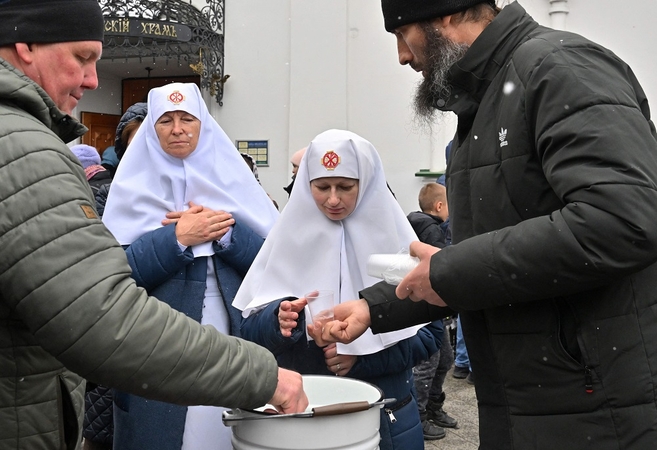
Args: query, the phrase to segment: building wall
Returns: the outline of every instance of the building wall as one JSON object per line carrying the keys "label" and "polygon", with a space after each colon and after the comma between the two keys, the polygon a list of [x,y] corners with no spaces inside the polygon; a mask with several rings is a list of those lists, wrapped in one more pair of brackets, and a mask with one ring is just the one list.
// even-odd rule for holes
{"label": "building wall", "polygon": [[[231,76],[225,85],[223,107],[208,98],[211,112],[233,140],[269,140],[269,166],[258,169],[264,188],[283,206],[288,198],[282,187],[289,183],[291,174],[289,157],[319,133],[330,128],[347,128],[370,140],[381,154],[387,178],[405,212],[417,209],[417,193],[424,182],[434,180],[415,176],[419,169],[444,170],[444,148],[453,133],[454,122],[449,116],[429,129],[421,129],[414,124],[411,104],[413,92],[420,76],[409,68],[398,65],[395,38],[384,30],[379,0],[226,0],[225,23],[226,46],[224,71]],[[657,104],[657,60],[652,53],[657,34],[653,21],[657,14],[657,3],[653,0],[627,0],[622,3],[605,0],[568,0],[565,28],[602,43],[632,65],[653,106]],[[120,100],[120,83],[102,74],[99,91],[85,94],[78,110],[115,113]],[[522,0],[521,4],[542,25],[552,26],[549,0]]]}
{"label": "building wall", "polygon": [[[278,1],[274,7],[268,0],[248,0],[226,3],[226,54],[225,73],[232,75],[225,86],[224,107],[212,106],[213,114],[233,139],[270,139],[270,166],[258,169],[263,186],[283,206],[288,196],[281,188],[289,183],[291,172],[289,158],[296,150],[307,145],[314,136],[329,128],[343,128],[356,132],[372,142],[381,154],[389,183],[406,212],[416,209],[417,193],[425,180],[413,175],[421,168],[430,169],[432,145],[438,145],[441,154],[451,132],[447,133],[438,144],[430,136],[431,129],[419,134],[414,127],[409,107],[414,87],[420,78],[415,72],[398,64],[394,37],[383,29],[379,3],[343,0],[320,0],[309,2],[302,0]],[[257,121],[247,111],[246,104],[258,105]],[[262,63],[258,75],[253,73],[254,57]],[[436,169],[445,169],[443,156]],[[234,108],[241,104],[242,112],[235,115]],[[239,16],[234,22],[228,18]],[[271,48],[281,51],[277,55]]]}

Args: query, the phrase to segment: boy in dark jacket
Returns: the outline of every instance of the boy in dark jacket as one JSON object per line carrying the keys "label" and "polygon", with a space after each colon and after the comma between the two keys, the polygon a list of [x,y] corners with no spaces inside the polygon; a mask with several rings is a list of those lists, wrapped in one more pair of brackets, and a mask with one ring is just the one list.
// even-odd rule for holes
{"label": "boy in dark jacket", "polygon": [[[421,421],[425,440],[435,440],[444,438],[446,434],[444,428],[457,428],[458,421],[449,416],[443,409],[445,398],[443,387],[446,374],[454,363],[454,357],[448,333],[444,333],[440,350],[429,358],[413,368],[414,382]],[[421,211],[410,212],[407,217],[420,241],[441,248],[451,244],[451,233],[449,227],[449,217],[446,190],[443,185],[436,183],[429,183],[422,187],[418,196],[418,200]]]}
{"label": "boy in dark jacket", "polygon": [[407,217],[410,222],[420,241],[424,242],[439,248],[444,248],[451,243],[451,230],[449,226],[449,216],[447,200],[446,189],[443,185],[436,183],[429,183],[421,188],[418,198],[419,205],[422,211],[411,212]]}

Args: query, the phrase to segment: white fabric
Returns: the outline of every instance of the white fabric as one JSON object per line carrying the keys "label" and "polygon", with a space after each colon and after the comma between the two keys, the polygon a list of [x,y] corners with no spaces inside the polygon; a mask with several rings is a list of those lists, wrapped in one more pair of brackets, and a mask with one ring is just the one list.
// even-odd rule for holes
{"label": "white fabric", "polygon": [[[223,412],[228,408],[207,406],[190,406],[187,411],[185,424],[184,428],[182,450],[212,449],[221,450],[231,448],[231,441],[232,433],[230,427],[225,426],[222,421]],[[221,294],[214,269],[214,265],[211,258],[207,258],[208,262],[205,296],[201,323],[205,325],[211,325],[224,334],[229,334],[230,321]]]}
{"label": "white fabric", "polygon": [[[114,177],[103,216],[103,221],[121,245],[128,245],[147,232],[159,228],[167,212],[187,210],[189,201],[217,210],[223,210],[232,214],[236,221],[247,225],[262,237],[266,237],[279,213],[229,138],[210,114],[197,86],[192,83],[173,83],[150,90],[148,97],[148,113],[125,153]],[[155,123],[163,113],[177,110],[187,111],[201,121],[201,129],[197,147],[189,156],[183,159],[172,157],[162,150],[155,129]],[[210,256],[213,252],[210,242],[192,247],[195,256]],[[183,99],[179,104],[172,103],[168,98],[173,94]]]}
{"label": "white fabric", "polygon": [[[210,115],[196,84],[173,83],[150,91],[148,99],[148,114],[123,157],[111,186],[103,218],[106,225],[122,245],[130,244],[145,233],[159,228],[167,212],[187,210],[189,201],[214,209],[220,209],[231,213],[236,221],[244,223],[265,238],[278,216],[278,212],[229,138]],[[231,430],[222,424],[222,414],[225,408],[204,406],[192,406],[187,409],[182,449],[214,448],[219,449],[230,448]],[[176,110],[187,111],[202,122],[197,148],[185,159],[174,158],[162,150],[155,129],[155,123],[163,113]],[[201,323],[211,325],[224,334],[230,334],[230,320],[222,298],[211,258],[208,258],[208,271]],[[208,256],[214,253],[210,242],[192,247],[195,257]],[[175,92],[180,103],[174,104],[167,99]],[[230,240],[230,230],[219,242]]]}
{"label": "white fabric", "polygon": [[[409,244],[417,238],[408,220],[387,186],[380,158],[373,145],[354,133],[340,130],[329,130],[319,135],[312,141],[302,159],[293,189],[288,202],[246,276],[233,303],[246,317],[270,302],[288,296],[301,297],[314,290],[334,290],[336,303],[357,299],[359,290],[381,281],[368,275],[366,265],[369,255],[377,253],[396,253],[408,250]],[[311,194],[309,173],[315,178],[341,176],[359,179],[359,190],[356,208],[351,215],[340,221],[328,219],[318,208]],[[420,326],[374,336],[370,330],[351,344],[339,344],[338,351],[342,354],[358,355],[375,353],[415,334]],[[331,171],[321,163],[328,151],[334,151],[341,160]]]}

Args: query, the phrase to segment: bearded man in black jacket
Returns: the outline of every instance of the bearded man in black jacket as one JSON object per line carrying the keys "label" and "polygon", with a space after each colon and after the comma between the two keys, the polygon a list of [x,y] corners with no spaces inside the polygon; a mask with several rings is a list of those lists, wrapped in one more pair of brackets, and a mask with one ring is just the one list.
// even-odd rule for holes
{"label": "bearded man in black jacket", "polygon": [[441,250],[415,241],[409,250],[422,261],[396,288],[381,283],[361,292],[361,299],[339,305],[335,310],[336,321],[321,329],[308,327],[318,341],[351,341],[369,326],[378,333],[450,315],[449,308],[459,311],[476,384],[481,449],[613,449],[652,450],[657,442],[657,223],[657,139],[646,96],[630,67],[609,50],[576,34],[540,27],[516,1],[500,10],[489,0],[382,0],[386,29],[396,35],[400,62],[424,74],[415,102],[417,114],[431,123],[443,110],[457,113],[458,124],[447,169],[447,184],[453,244]]}

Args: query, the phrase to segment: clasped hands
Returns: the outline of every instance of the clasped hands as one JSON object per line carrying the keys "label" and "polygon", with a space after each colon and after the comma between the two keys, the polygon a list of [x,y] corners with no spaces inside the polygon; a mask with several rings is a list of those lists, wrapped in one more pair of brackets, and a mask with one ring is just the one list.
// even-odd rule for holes
{"label": "clasped hands", "polygon": [[[307,299],[303,297],[296,300],[285,300],[280,303],[278,315],[279,326],[281,334],[285,337],[291,337],[292,330],[298,326],[299,313],[303,310],[307,303]],[[323,348],[326,365],[329,370],[337,375],[344,376],[351,370],[358,357],[351,355],[341,355],[337,353],[337,346],[333,343],[320,345],[318,341],[317,345]]]}
{"label": "clasped hands", "polygon": [[[371,320],[369,306],[366,300],[360,299],[340,303],[334,307],[334,314],[335,320],[324,324],[316,323],[307,325],[308,333],[320,347],[336,342],[347,343],[352,342],[363,334],[371,324]],[[413,256],[417,256],[420,260],[420,264],[404,278],[397,287],[395,293],[398,298],[419,301],[423,300],[438,306],[447,306],[440,296],[433,290],[430,280],[430,258],[441,249],[415,240],[410,246],[409,253]]]}
{"label": "clasped hands", "polygon": [[227,233],[235,221],[230,213],[220,210],[214,210],[198,205],[193,202],[189,202],[189,209],[183,211],[167,212],[166,219],[161,222],[163,226],[176,222],[176,236],[181,245],[192,246],[207,242],[218,241]]}

